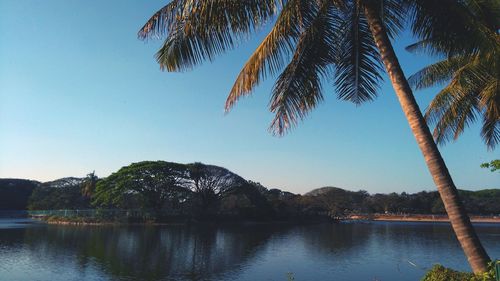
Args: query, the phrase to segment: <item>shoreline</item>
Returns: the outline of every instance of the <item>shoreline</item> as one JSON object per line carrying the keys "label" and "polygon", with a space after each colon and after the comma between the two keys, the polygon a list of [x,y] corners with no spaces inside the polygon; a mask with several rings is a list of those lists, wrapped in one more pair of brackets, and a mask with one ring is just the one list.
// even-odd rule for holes
{"label": "shoreline", "polygon": [[[118,225],[151,226],[179,225],[200,224],[300,224],[323,223],[327,222],[331,223],[354,222],[368,222],[372,221],[387,222],[414,222],[437,223],[449,223],[448,217],[444,215],[385,215],[377,214],[375,215],[353,215],[333,220],[320,220],[316,221],[298,220],[297,221],[293,220],[289,221],[285,220],[273,221],[255,221],[251,220],[231,221],[218,220],[210,221],[181,221],[159,222],[152,221],[136,222],[114,221],[102,221],[90,219],[68,218],[66,219],[61,217],[55,218],[49,218],[31,217],[33,219],[53,225],[79,225],[83,226]],[[500,224],[500,216],[470,216],[471,222],[475,223]]]}
{"label": "shoreline", "polygon": [[[348,220],[355,221],[374,221],[397,222],[444,222],[449,223],[450,221],[446,215],[352,215],[347,217]],[[473,216],[469,216],[472,223],[483,223],[500,224],[500,216],[475,216],[471,215]]]}
{"label": "shoreline", "polygon": [[340,222],[340,220],[326,219],[321,219],[309,220],[305,219],[291,220],[244,220],[246,219],[238,220],[202,220],[158,221],[142,221],[130,222],[118,220],[103,220],[88,218],[68,217],[70,218],[58,217],[30,217],[30,218],[47,224],[54,225],[88,226],[155,226],[178,225],[233,225],[231,224],[244,225],[271,224],[280,225],[303,224],[334,223]]}

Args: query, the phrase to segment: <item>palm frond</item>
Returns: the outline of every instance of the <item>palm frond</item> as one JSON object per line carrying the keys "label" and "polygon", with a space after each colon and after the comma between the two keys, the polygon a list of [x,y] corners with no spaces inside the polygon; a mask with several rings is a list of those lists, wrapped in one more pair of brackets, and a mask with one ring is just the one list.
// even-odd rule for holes
{"label": "palm frond", "polygon": [[403,29],[405,24],[407,20],[407,14],[409,6],[405,1],[399,0],[378,0],[381,1],[381,16],[387,32],[390,38],[394,38]]}
{"label": "palm frond", "polygon": [[170,71],[181,71],[189,69],[205,60],[213,60],[215,56],[233,48],[242,37],[250,33],[267,21],[278,12],[281,1],[277,0],[256,1],[252,0],[242,0],[238,1],[230,0],[177,0],[169,4],[155,14],[138,33],[140,38],[162,35],[167,37],[162,47],[156,55],[161,68]]}
{"label": "palm frond", "polygon": [[500,78],[492,78],[489,82],[481,91],[479,95],[480,99],[479,102],[480,106],[486,110],[490,116],[497,116],[500,120]]}
{"label": "palm frond", "polygon": [[379,84],[382,79],[381,74],[383,70],[378,51],[375,45],[366,20],[358,4],[352,1],[352,5],[342,14],[340,21],[340,28],[336,29],[336,36],[340,41],[338,45],[337,56],[335,66],[335,73],[334,84],[337,90],[338,97],[343,100],[350,101],[357,104],[372,100],[377,96],[377,91]]}
{"label": "palm frond", "polygon": [[[500,40],[495,31],[478,11],[474,12],[477,7],[477,1],[471,0],[465,1],[443,0],[437,1],[419,0],[409,1],[411,7],[409,13],[412,31],[420,40],[424,40],[426,48],[434,54],[442,54],[449,56],[464,54],[474,54],[478,52],[478,47],[493,49],[500,46]],[[479,8],[481,12],[486,12],[484,5]],[[488,17],[493,17],[496,15],[491,15]]]}
{"label": "palm frond", "polygon": [[[477,119],[477,115],[483,115],[483,125],[481,136],[488,148],[493,149],[498,142],[499,137],[500,103],[500,86],[499,79],[500,75],[495,75],[498,71],[495,63],[490,61],[490,56],[481,56],[477,55],[472,57],[452,57],[447,61],[443,62],[442,69],[438,69],[436,76],[433,74],[426,74],[419,78],[423,84],[427,83],[425,79],[435,84],[440,78],[446,79],[450,73],[453,76],[450,83],[434,98],[426,112],[426,119],[431,123],[436,123],[434,135],[438,143],[443,144],[453,139],[457,139],[464,130],[468,126]],[[445,64],[453,59],[462,60],[461,64],[466,64],[455,69],[456,68]],[[446,67],[450,68],[448,73]],[[442,77],[436,77],[442,74]]]}
{"label": "palm frond", "polygon": [[409,77],[408,80],[411,86],[418,90],[438,85],[444,84],[449,82],[457,71],[462,68],[470,64],[470,56],[457,56],[447,59],[443,60],[425,67]]}
{"label": "palm frond", "polygon": [[272,75],[281,70],[285,63],[286,59],[293,49],[303,29],[306,28],[315,16],[315,11],[314,6],[318,3],[308,0],[289,0],[285,4],[272,29],[257,48],[248,60],[240,72],[228,96],[225,106],[227,112],[242,96],[250,94],[255,87],[268,75]]}
{"label": "palm frond", "polygon": [[483,118],[483,123],[481,131],[481,136],[485,142],[488,148],[491,150],[495,149],[496,147],[500,142],[500,120],[493,118],[489,118],[486,114]]}
{"label": "palm frond", "polygon": [[[435,47],[435,42],[432,38],[428,38],[416,42],[409,45],[405,47],[405,50],[414,54],[426,54],[441,59],[445,59],[451,57],[446,54],[443,53],[441,49]],[[461,55],[458,56],[462,56],[462,53]]]}
{"label": "palm frond", "polygon": [[496,79],[492,79],[488,85],[484,87],[480,94],[480,99],[479,104],[483,111],[483,124],[481,132],[481,136],[489,149],[494,149],[500,141],[500,79],[498,76]]}
{"label": "palm frond", "polygon": [[457,89],[458,85],[449,85],[440,92],[430,105],[426,113],[427,120],[436,124],[433,134],[435,139],[438,144],[444,144],[452,140],[456,140],[470,124],[476,120],[478,112],[479,112],[477,96],[473,93]]}
{"label": "palm frond", "polygon": [[166,35],[170,32],[172,25],[176,19],[176,15],[185,4],[186,0],[173,0],[171,2],[156,12],[146,23],[138,32],[138,37],[143,40],[154,38],[159,38]]}
{"label": "palm frond", "polygon": [[489,29],[493,31],[500,29],[500,1],[482,0],[466,0],[465,3],[472,15],[473,15],[478,19]]}
{"label": "palm frond", "polygon": [[276,114],[270,126],[270,130],[275,134],[282,135],[289,129],[296,125],[298,121],[303,119],[323,98],[321,84],[321,79],[327,77],[329,72],[329,66],[335,61],[334,52],[334,46],[335,34],[331,31],[335,30],[336,18],[335,11],[330,1],[324,1],[323,6],[321,6],[316,17],[309,27],[303,31],[298,41],[292,60],[287,66],[278,78],[273,89],[270,104],[270,111]]}

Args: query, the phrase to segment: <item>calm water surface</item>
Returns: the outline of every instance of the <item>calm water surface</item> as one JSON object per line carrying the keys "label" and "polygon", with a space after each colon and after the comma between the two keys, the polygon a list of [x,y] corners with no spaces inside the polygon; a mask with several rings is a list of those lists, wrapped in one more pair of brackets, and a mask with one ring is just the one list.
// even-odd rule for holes
{"label": "calm water surface", "polygon": [[[435,263],[440,263],[457,269],[468,270],[467,262],[448,224],[440,223],[382,223],[384,222],[310,225],[295,226],[274,224],[207,226],[56,226],[37,223],[33,224],[28,220],[0,219],[0,280],[12,281],[23,280],[57,281],[84,280],[92,281],[101,280],[205,280],[286,281],[287,272],[292,272],[296,281],[349,280],[419,280],[427,269]],[[475,225],[486,249],[492,257],[500,258],[500,225]]]}

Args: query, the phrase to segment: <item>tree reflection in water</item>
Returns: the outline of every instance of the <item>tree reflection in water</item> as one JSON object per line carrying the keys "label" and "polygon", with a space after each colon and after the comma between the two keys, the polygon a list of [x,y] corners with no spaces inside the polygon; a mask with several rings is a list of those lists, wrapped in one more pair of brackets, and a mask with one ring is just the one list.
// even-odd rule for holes
{"label": "tree reflection in water", "polygon": [[51,255],[55,261],[62,256],[76,256],[79,267],[79,271],[84,272],[88,267],[93,266],[120,280],[217,280],[217,276],[225,275],[237,270],[249,262],[272,235],[286,231],[286,227],[281,226],[277,228],[269,225],[265,227],[245,226],[216,226],[206,225],[174,226],[131,226],[125,227],[51,226],[44,228],[25,229],[24,242],[29,247],[31,252],[42,252],[46,255]]}
{"label": "tree reflection in water", "polygon": [[[217,225],[121,226],[52,226],[12,228],[0,229],[0,280],[33,280],[56,281],[81,280],[97,281],[106,280],[127,281],[131,280],[170,281],[190,280],[225,281],[286,280],[286,272],[293,272],[296,280],[332,280],[332,276],[337,280],[419,280],[426,271],[411,265],[409,261],[423,268],[438,262],[455,269],[468,270],[467,262],[449,224],[370,222],[372,223],[296,225],[277,224]],[[500,225],[483,225],[477,228],[485,246],[495,258],[500,256]]]}

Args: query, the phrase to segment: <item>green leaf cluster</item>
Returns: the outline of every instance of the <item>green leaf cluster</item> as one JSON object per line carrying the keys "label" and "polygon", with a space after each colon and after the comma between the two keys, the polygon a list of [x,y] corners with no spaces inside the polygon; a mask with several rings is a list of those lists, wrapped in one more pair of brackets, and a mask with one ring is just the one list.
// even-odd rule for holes
{"label": "green leaf cluster", "polygon": [[184,189],[181,184],[187,172],[183,164],[160,161],[142,161],[122,168],[108,177],[97,182],[96,189],[92,204],[96,206],[107,207],[114,207],[127,209],[144,208],[161,209],[165,203],[175,203],[169,201],[174,200],[178,202],[189,193],[189,189]]}
{"label": "green leaf cluster", "polygon": [[[424,14],[433,15],[427,21],[423,18],[417,22],[422,22],[422,26],[417,26],[417,32],[423,40],[406,48],[413,52],[423,51],[436,56],[441,60],[424,68],[409,78],[409,82],[417,89],[422,89],[438,85],[444,85],[443,89],[436,95],[428,107],[425,116],[430,123],[435,125],[434,136],[438,143],[445,143],[451,140],[455,140],[462,134],[465,129],[478,120],[482,121],[481,136],[488,148],[494,149],[500,140],[500,1],[482,0],[457,1],[462,5],[451,5],[447,7],[436,3],[449,1],[426,1],[430,4]],[[446,17],[453,13],[455,17],[449,17],[449,23],[433,20],[440,17]],[[442,24],[443,28],[435,28]]]}
{"label": "green leaf cluster", "polygon": [[495,273],[493,263],[489,263],[488,267],[488,271],[482,274],[478,275],[468,272],[462,272],[447,268],[446,268],[441,265],[436,265],[429,271],[426,274],[421,281],[495,281]]}
{"label": "green leaf cluster", "polygon": [[496,172],[494,171],[500,170],[500,159],[495,159],[497,160],[492,160],[492,161],[488,163],[484,163],[480,165],[481,168],[485,168],[490,169],[491,172]]}

